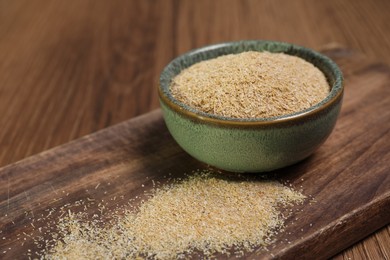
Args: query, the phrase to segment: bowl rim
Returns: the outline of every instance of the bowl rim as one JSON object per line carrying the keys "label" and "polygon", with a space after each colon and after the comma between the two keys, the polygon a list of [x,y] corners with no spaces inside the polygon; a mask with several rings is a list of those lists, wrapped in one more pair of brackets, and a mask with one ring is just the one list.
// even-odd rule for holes
{"label": "bowl rim", "polygon": [[[241,127],[256,127],[275,126],[288,124],[294,124],[304,120],[319,116],[319,115],[328,111],[334,106],[341,102],[344,90],[344,82],[342,72],[335,62],[326,56],[318,52],[308,48],[293,44],[278,41],[258,40],[244,40],[242,41],[227,42],[209,45],[189,51],[173,59],[163,70],[160,76],[160,81],[158,87],[158,93],[160,101],[179,114],[195,121],[222,126]],[[171,95],[170,88],[170,83],[173,77],[177,75],[171,71],[179,66],[189,58],[198,56],[209,53],[222,51],[229,48],[241,48],[239,47],[250,48],[236,52],[229,52],[209,58],[204,59],[200,58],[198,62],[229,54],[233,54],[252,50],[260,45],[266,49],[262,50],[268,51],[267,48],[275,45],[281,49],[273,52],[284,53],[297,56],[306,54],[309,58],[318,60],[324,67],[328,69],[327,73],[309,60],[305,59],[314,65],[324,73],[329,83],[329,74],[332,74],[333,85],[331,83],[331,89],[328,95],[320,102],[304,110],[284,115],[264,118],[236,118],[228,117],[207,113],[192,107],[176,99]],[[189,66],[185,65],[182,69],[186,68],[197,62],[193,62]]]}

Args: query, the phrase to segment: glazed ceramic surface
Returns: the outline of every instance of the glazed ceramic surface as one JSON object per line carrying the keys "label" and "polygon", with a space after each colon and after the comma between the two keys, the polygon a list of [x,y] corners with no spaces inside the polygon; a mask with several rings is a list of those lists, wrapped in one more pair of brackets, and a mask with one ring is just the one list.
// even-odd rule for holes
{"label": "glazed ceramic surface", "polygon": [[[170,132],[179,145],[187,152],[198,160],[221,169],[237,172],[264,172],[273,170],[293,164],[309,156],[323,143],[330,134],[336,122],[341,107],[343,92],[343,80],[341,72],[335,63],[328,58],[312,50],[291,44],[268,41],[240,41],[209,46],[189,52],[173,60],[163,71],[160,78],[159,96],[166,124]],[[223,55],[243,52],[245,51],[258,51],[281,52],[300,57],[315,65],[324,73],[331,87],[329,95],[321,102],[314,106],[300,112],[272,118],[259,118],[243,119],[231,118],[205,113],[180,102],[171,95],[169,88],[172,79],[184,69],[195,63]]]}

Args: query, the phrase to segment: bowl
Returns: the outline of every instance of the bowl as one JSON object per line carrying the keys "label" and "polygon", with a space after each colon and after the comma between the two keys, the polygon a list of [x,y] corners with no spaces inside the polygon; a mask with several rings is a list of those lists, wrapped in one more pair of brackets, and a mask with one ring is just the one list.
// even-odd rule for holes
{"label": "bowl", "polygon": [[[184,54],[171,61],[162,71],[158,90],[160,103],[167,128],[176,141],[188,154],[202,162],[221,169],[234,172],[267,172],[294,164],[304,159],[310,155],[327,139],[334,127],[341,108],[343,93],[343,76],[337,65],[329,58],[310,49],[287,43],[271,41],[251,40],[247,41],[229,42],[199,48]],[[240,119],[226,117],[205,113],[189,106],[175,99],[170,92],[170,84],[172,79],[184,69],[196,63],[223,55],[240,53],[247,51],[266,51],[274,53],[284,53],[300,57],[314,65],[323,72],[331,88],[330,92],[326,98],[319,103],[305,110],[290,114],[269,118],[252,118]]]}

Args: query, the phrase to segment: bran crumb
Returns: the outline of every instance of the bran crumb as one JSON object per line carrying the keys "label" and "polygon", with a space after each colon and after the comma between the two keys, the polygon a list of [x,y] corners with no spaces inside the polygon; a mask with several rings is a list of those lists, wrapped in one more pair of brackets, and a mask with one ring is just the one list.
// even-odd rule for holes
{"label": "bran crumb", "polygon": [[177,180],[172,184],[155,189],[147,200],[143,201],[137,209],[129,209],[113,217],[113,221],[106,223],[100,218],[93,218],[89,220],[86,212],[74,212],[69,209],[57,224],[58,234],[52,236],[58,238],[50,241],[51,246],[46,245],[41,254],[41,259],[93,259],[100,258],[107,259],[140,258],[167,259],[182,258],[198,252],[203,253],[208,259],[218,252],[227,255],[232,253],[238,257],[259,247],[264,247],[273,242],[273,236],[279,232],[283,231],[285,217],[280,212],[280,208],[289,206],[303,201],[305,196],[278,182],[265,180],[257,181],[234,181],[224,178],[209,170],[199,170],[186,179]]}
{"label": "bran crumb", "polygon": [[324,75],[317,67],[301,58],[281,53],[247,51],[242,53],[226,55],[197,63],[183,70],[180,74],[173,78],[170,88],[173,97],[181,102],[206,113],[233,118],[266,118],[280,116],[304,110],[322,101],[329,93],[330,87]]}

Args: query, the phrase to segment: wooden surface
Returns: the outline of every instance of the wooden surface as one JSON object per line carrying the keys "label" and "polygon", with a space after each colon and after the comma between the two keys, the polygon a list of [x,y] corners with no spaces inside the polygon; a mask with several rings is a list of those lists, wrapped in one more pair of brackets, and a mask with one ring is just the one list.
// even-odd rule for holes
{"label": "wooden surface", "polygon": [[[324,259],[334,255],[378,229],[390,223],[390,145],[390,67],[377,63],[370,63],[348,50],[342,49],[333,49],[325,52],[342,66],[346,79],[345,99],[341,115],[333,133],[324,145],[312,156],[299,164],[276,171],[272,175],[286,183],[290,183],[315,201],[308,200],[302,205],[296,207],[296,212],[287,219],[285,231],[275,237],[277,242],[266,251],[261,249],[244,256],[250,259],[280,258],[285,259]],[[160,109],[124,122],[0,169],[0,211],[7,213],[0,217],[0,229],[5,239],[0,240],[0,251],[6,259],[25,258],[29,248],[34,252],[38,250],[31,239],[19,241],[25,233],[34,236],[43,235],[44,240],[49,239],[49,235],[38,231],[46,226],[46,221],[38,220],[54,208],[52,219],[56,223],[62,205],[75,203],[80,200],[104,203],[106,212],[125,205],[129,198],[141,196],[152,187],[152,183],[162,183],[173,182],[163,176],[181,177],[194,170],[208,167],[188,156],[172,139],[164,123]],[[99,209],[91,206],[87,211],[91,217]]]}
{"label": "wooden surface", "polygon": [[[155,89],[160,71],[173,57],[185,51],[208,44],[225,41],[247,39],[271,39],[291,42],[316,49],[335,43],[359,51],[368,57],[390,64],[390,1],[346,0],[306,1],[178,1],[172,0],[150,1],[54,1],[0,0],[0,115],[0,165],[6,165],[84,135],[152,110],[158,107]],[[390,259],[390,229],[387,227],[338,255],[336,259],[363,258]]]}

